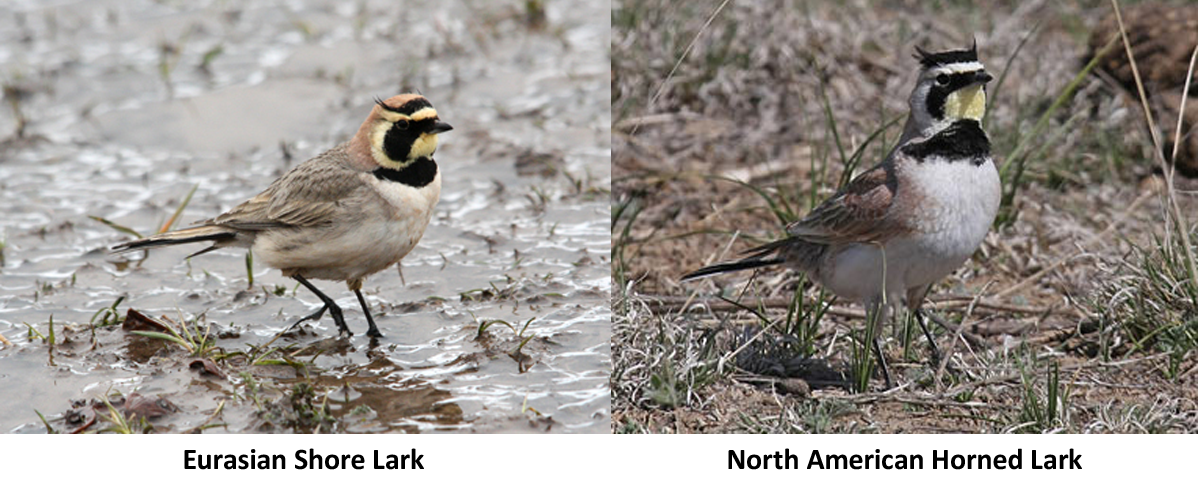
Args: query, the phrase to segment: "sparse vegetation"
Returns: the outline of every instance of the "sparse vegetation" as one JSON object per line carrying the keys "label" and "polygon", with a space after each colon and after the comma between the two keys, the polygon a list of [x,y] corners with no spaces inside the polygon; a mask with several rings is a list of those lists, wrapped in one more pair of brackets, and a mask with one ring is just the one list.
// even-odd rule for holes
{"label": "sparse vegetation", "polygon": [[106,420],[110,425],[100,430],[102,432],[124,434],[149,433],[153,431],[153,427],[148,422],[145,417],[127,417],[123,411],[118,409],[111,403],[107,394],[99,398],[107,410],[107,414],[99,416]]}
{"label": "sparse vegetation", "polygon": [[211,335],[209,327],[205,327],[201,333],[198,321],[193,321],[190,326],[186,320],[181,317],[178,323],[163,321],[156,323],[164,327],[166,332],[141,330],[133,330],[131,333],[151,338],[167,341],[179,346],[185,350],[188,354],[194,357],[204,357],[214,353],[217,349],[214,339]]}
{"label": "sparse vegetation", "polygon": [[116,309],[126,297],[122,295],[115,300],[111,305],[100,309],[93,314],[89,323],[93,327],[106,327],[118,324],[124,321],[124,317],[120,315],[120,312]]}

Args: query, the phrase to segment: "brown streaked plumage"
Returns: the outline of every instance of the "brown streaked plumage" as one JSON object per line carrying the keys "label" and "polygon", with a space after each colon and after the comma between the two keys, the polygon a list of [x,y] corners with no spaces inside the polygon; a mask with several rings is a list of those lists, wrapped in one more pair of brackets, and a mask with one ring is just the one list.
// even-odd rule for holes
{"label": "brown streaked plumage", "polygon": [[435,110],[423,96],[408,93],[377,102],[353,138],[291,169],[259,194],[220,215],[194,226],[114,246],[116,253],[160,246],[207,241],[213,244],[191,256],[226,247],[251,247],[256,259],[298,281],[323,300],[322,309],[295,322],[317,319],[329,310],[341,333],[350,334],[339,306],[310,283],[308,279],[343,280],[356,295],[369,323],[368,336],[381,336],[360,290],[366,277],[398,263],[413,248],[424,232],[440,194],[440,174],[432,157],[437,145],[437,134],[453,129],[439,119]]}
{"label": "brown streaked plumage", "polygon": [[899,187],[900,178],[896,173],[896,168],[890,164],[882,164],[855,177],[844,189],[822,203],[804,218],[788,225],[785,230],[790,235],[811,242],[834,244],[842,242],[883,243],[891,237],[908,230],[905,221],[894,215],[902,213],[891,208],[897,199],[895,195]]}

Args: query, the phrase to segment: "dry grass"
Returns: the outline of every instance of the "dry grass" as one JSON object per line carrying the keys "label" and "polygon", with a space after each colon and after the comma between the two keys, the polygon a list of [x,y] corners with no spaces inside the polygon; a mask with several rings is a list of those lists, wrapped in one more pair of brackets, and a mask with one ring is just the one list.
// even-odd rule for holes
{"label": "dry grass", "polygon": [[[613,11],[613,244],[613,275],[622,290],[614,301],[613,430],[676,432],[778,431],[1117,432],[1198,431],[1198,296],[1167,193],[1177,192],[1177,211],[1194,213],[1196,181],[1179,177],[1169,190],[1137,100],[1092,75],[1065,93],[1085,63],[1087,28],[1112,7],[1102,2],[958,5],[773,2],[731,2],[713,17],[722,2],[617,1]],[[677,276],[780,234],[780,221],[794,218],[834,191],[853,168],[868,166],[883,156],[899,134],[913,73],[913,46],[941,49],[963,46],[975,35],[984,61],[1000,79],[990,87],[992,107],[986,121],[999,164],[1010,159],[1004,182],[1011,198],[1004,215],[973,260],[933,290],[933,309],[965,328],[936,334],[947,361],[933,366],[918,328],[887,327],[885,350],[900,387],[892,391],[852,393],[832,375],[851,371],[856,333],[865,326],[860,308],[826,302],[795,273],[741,274],[681,285]]]}

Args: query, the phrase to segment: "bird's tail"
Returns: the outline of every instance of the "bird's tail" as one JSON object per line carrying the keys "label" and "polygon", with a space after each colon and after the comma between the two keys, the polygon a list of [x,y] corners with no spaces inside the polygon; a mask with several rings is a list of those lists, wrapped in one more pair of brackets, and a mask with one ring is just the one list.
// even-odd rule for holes
{"label": "bird's tail", "polygon": [[682,276],[683,281],[695,279],[722,273],[738,271],[783,264],[786,260],[776,255],[792,241],[788,238],[770,243],[747,250],[744,254],[745,258],[740,260],[707,266]]}
{"label": "bird's tail", "polygon": [[162,246],[168,246],[198,242],[212,241],[214,245],[187,256],[190,258],[216,249],[235,239],[236,234],[234,230],[217,226],[199,226],[158,234],[137,240],[120,244],[113,247],[112,251],[118,253],[152,248]]}

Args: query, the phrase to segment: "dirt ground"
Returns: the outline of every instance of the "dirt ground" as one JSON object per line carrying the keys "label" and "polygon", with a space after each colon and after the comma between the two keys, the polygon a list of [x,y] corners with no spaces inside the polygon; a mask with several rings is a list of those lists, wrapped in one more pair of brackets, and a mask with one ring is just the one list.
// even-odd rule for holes
{"label": "dirt ground", "polygon": [[[617,285],[613,326],[613,432],[1190,432],[1198,430],[1198,366],[1194,349],[1198,312],[1176,226],[1171,222],[1166,184],[1138,101],[1101,70],[1081,77],[1073,92],[1054,104],[1088,61],[1090,33],[1111,10],[1108,2],[984,2],[968,6],[951,2],[679,2],[632,0],[617,2],[613,12],[613,278]],[[933,288],[929,307],[960,329],[933,329],[946,361],[934,365],[919,328],[886,327],[882,346],[897,387],[887,391],[876,374],[863,391],[853,385],[865,315],[857,304],[834,302],[795,272],[747,272],[682,283],[679,276],[781,235],[782,223],[799,217],[835,190],[847,163],[865,169],[884,156],[899,135],[916,69],[915,46],[939,51],[967,46],[975,38],[987,70],[1000,77],[988,87],[992,106],[985,122],[1009,197],[994,228],[972,260]],[[1182,213],[1195,213],[1198,180],[1177,176],[1174,190]]]}

